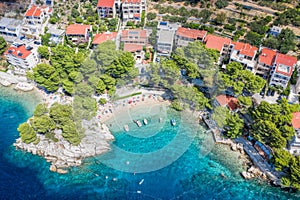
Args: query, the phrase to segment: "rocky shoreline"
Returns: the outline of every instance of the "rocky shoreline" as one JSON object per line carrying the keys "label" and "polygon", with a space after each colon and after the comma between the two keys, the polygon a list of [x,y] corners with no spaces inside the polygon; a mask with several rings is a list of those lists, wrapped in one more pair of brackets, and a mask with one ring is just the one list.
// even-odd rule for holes
{"label": "rocky shoreline", "polygon": [[227,141],[220,143],[224,145],[228,145],[232,151],[237,152],[241,153],[240,154],[239,158],[242,159],[243,159],[243,165],[247,167],[247,169],[246,170],[241,172],[240,175],[245,179],[249,179],[258,178],[262,180],[268,180],[268,178],[266,174],[262,172],[259,168],[256,167],[252,161],[247,155],[245,151],[244,152],[243,144],[239,143],[236,143],[231,140],[225,140]]}
{"label": "rocky shoreline", "polygon": [[19,137],[14,144],[17,149],[21,149],[31,153],[37,155],[44,157],[47,161],[47,162],[51,162],[50,171],[61,173],[66,173],[68,172],[67,168],[73,166],[78,166],[82,164],[82,160],[85,158],[101,154],[105,152],[110,150],[109,142],[115,139],[111,133],[108,127],[104,124],[100,124],[95,117],[91,120],[82,122],[83,127],[86,131],[85,132],[85,136],[81,142],[78,146],[74,146],[64,140],[61,134],[61,130],[55,130],[55,136],[58,140],[57,142],[51,141],[53,140],[47,138],[43,135],[39,135],[40,140],[38,144],[32,144],[34,143],[27,144],[22,142]]}

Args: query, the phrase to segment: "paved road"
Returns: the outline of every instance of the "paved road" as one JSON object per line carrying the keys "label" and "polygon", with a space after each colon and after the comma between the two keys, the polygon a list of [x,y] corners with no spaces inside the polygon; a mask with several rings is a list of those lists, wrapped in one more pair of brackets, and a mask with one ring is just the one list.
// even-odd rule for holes
{"label": "paved road", "polygon": [[256,166],[263,172],[272,180],[275,181],[279,179],[276,177],[280,177],[279,173],[277,171],[273,170],[271,166],[264,160],[258,152],[252,145],[249,141],[244,139],[242,137],[235,139],[236,142],[244,144],[243,145],[243,147],[245,151],[249,156]]}

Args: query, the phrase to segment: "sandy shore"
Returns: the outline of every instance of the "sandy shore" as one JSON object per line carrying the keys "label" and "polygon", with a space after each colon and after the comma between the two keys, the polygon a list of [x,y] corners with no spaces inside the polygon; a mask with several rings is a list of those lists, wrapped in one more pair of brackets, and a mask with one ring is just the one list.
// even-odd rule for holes
{"label": "sandy shore", "polygon": [[99,106],[99,108],[97,112],[97,118],[101,121],[99,122],[104,123],[111,119],[112,117],[121,115],[123,113],[133,109],[140,109],[144,108],[148,109],[151,107],[161,105],[168,106],[170,105],[170,101],[166,101],[164,100],[160,97],[147,94],[144,94],[144,98],[143,95],[141,95],[135,96],[133,100],[133,97],[113,102],[114,103],[109,103],[103,106]]}

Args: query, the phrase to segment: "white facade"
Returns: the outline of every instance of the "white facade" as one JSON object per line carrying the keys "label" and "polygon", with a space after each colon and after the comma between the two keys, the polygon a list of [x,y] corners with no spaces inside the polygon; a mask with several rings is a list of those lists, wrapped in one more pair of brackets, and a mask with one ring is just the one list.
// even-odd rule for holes
{"label": "white facade", "polygon": [[0,36],[1,36],[8,42],[13,43],[20,35],[20,31],[22,22],[21,20],[17,20],[12,18],[7,18],[3,17],[0,21]]}
{"label": "white facade", "polygon": [[6,56],[7,60],[11,65],[15,66],[15,71],[20,72],[18,73],[23,73],[25,74],[27,70],[29,70],[36,66],[36,65],[39,61],[37,50],[37,48],[29,47],[31,46],[22,45],[16,46],[12,46],[3,54]]}
{"label": "white facade", "polygon": [[173,23],[175,24],[170,24],[167,22],[160,22],[158,23],[157,32],[157,36],[156,47],[157,55],[164,56],[170,56],[172,52],[173,48],[175,33],[179,26],[179,24]]}
{"label": "white facade", "polygon": [[300,130],[296,130],[296,133],[291,142],[289,146],[289,150],[291,154],[298,155],[300,155]]}
{"label": "white facade", "polygon": [[146,0],[123,0],[122,7],[122,16],[123,22],[132,21],[141,21],[142,13],[144,10],[146,13]]}

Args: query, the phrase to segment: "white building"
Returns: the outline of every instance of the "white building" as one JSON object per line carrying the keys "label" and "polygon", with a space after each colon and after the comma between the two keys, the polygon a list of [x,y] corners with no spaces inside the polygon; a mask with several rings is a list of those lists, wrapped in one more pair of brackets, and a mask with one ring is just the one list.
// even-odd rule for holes
{"label": "white building", "polygon": [[207,35],[207,31],[192,29],[181,27],[180,26],[176,32],[175,39],[175,43],[176,47],[180,47],[187,46],[190,42],[199,41],[203,42],[206,35]]}
{"label": "white building", "polygon": [[37,48],[33,48],[33,47],[22,44],[23,45],[13,45],[7,49],[7,51],[3,54],[6,56],[7,60],[9,63],[17,68],[16,70],[20,72],[24,72],[25,74],[26,70],[28,70],[32,69],[37,64],[39,60],[38,57]]}
{"label": "white building", "polygon": [[54,42],[55,44],[62,43],[63,39],[64,39],[65,31],[65,30],[60,29],[55,25],[51,25],[53,24],[49,25],[48,24],[48,29],[47,33],[51,34],[50,35],[50,41]]}
{"label": "white building", "polygon": [[98,0],[97,9],[98,14],[100,18],[114,18],[116,14],[116,9],[115,0]]}
{"label": "white building", "polygon": [[286,88],[294,70],[296,66],[297,62],[297,58],[295,57],[279,53],[277,53],[272,70],[271,69],[271,75],[269,84],[274,86],[276,85],[281,86],[285,89]]}
{"label": "white building", "polygon": [[245,68],[246,69],[252,72],[253,72],[256,64],[255,56],[257,52],[258,48],[247,43],[237,42],[232,42],[231,45],[232,46],[231,48],[230,61],[233,61],[241,63]]}
{"label": "white building", "polygon": [[293,115],[292,122],[293,127],[295,130],[295,135],[289,145],[289,149],[290,153],[297,155],[300,155],[300,112],[296,112],[291,115]]}
{"label": "white building", "polygon": [[8,42],[13,43],[20,35],[20,31],[22,22],[21,20],[17,20],[12,18],[7,18],[3,17],[0,21],[0,35]]}
{"label": "white building", "polygon": [[158,23],[157,32],[157,36],[156,47],[157,55],[164,56],[170,56],[173,49],[173,46],[175,33],[179,27],[179,24],[173,23],[175,24],[171,24],[167,22],[160,22]]}
{"label": "white building", "polygon": [[40,35],[44,35],[44,30],[48,22],[48,20],[52,12],[52,8],[45,6],[38,7],[38,6],[33,5],[26,11],[23,25],[22,25],[20,33],[21,33],[22,37],[28,38],[29,39],[33,38],[34,39],[39,39]]}
{"label": "white building", "polygon": [[141,21],[142,13],[143,11],[146,12],[146,0],[123,0],[122,3],[122,16],[123,22],[132,21]]}

